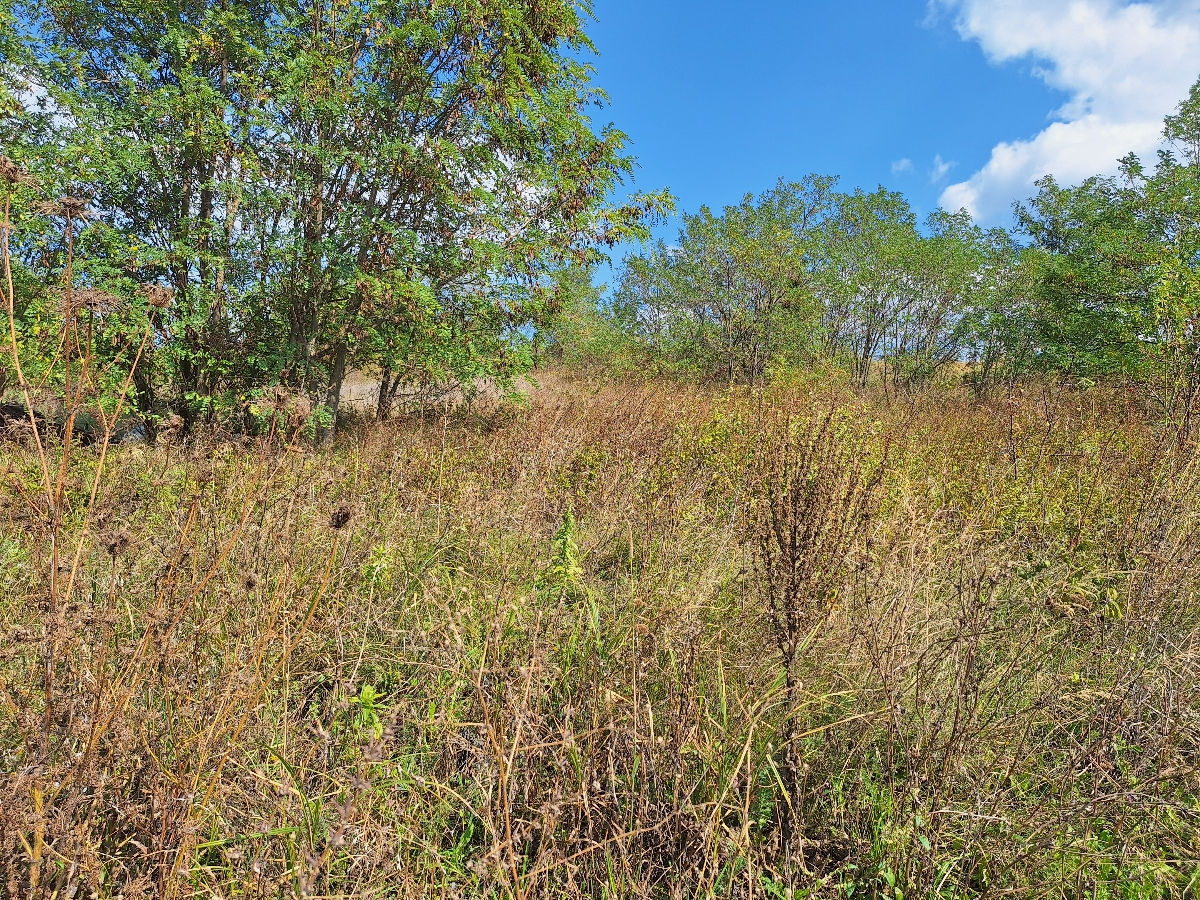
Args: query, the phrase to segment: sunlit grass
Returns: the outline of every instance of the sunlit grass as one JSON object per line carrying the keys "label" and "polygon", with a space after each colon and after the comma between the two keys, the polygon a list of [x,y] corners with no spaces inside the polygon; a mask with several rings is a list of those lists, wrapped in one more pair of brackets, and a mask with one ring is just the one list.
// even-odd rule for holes
{"label": "sunlit grass", "polygon": [[[801,385],[757,395],[719,395],[668,385],[617,385],[546,378],[526,409],[484,409],[352,429],[329,452],[255,443],[113,448],[107,460],[71,597],[48,614],[47,559],[34,497],[39,463],[28,447],[3,445],[0,529],[0,870],[8,896],[75,896],[750,897],[1187,896],[1197,872],[1198,621],[1196,464],[1124,401],[1049,388],[976,405],[952,390],[896,400]],[[806,439],[815,450],[799,457],[826,487],[855,465],[880,473],[866,515],[846,514],[844,539],[800,547],[795,564],[811,566],[799,593],[770,593],[769,582],[793,570],[792,556],[763,552],[764,509],[838,521],[853,493],[831,489],[816,506],[777,489],[798,473],[771,461]],[[75,454],[65,542],[78,541],[96,453]],[[43,674],[48,650],[58,657],[54,716],[45,720]],[[804,602],[792,634],[771,607]],[[828,439],[810,440],[831,409],[836,423]]]}

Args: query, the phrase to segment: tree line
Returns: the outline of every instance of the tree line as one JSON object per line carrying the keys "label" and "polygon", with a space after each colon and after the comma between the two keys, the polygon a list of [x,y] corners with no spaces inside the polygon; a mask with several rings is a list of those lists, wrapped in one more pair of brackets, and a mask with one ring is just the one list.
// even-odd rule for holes
{"label": "tree line", "polygon": [[861,387],[875,380],[899,389],[916,387],[950,371],[980,390],[1030,373],[1055,373],[1086,381],[1114,377],[1135,379],[1160,386],[1162,402],[1188,409],[1200,390],[1200,283],[1200,82],[1164,124],[1164,145],[1152,167],[1130,154],[1114,176],[1089,178],[1077,186],[1062,186],[1049,176],[1038,182],[1036,196],[1015,205],[1015,229],[983,229],[964,211],[937,211],[920,223],[903,195],[887,190],[840,192],[835,178],[815,175],[777,186],[716,213],[706,207],[685,216],[675,241],[660,241],[626,258],[613,291],[603,297],[576,276],[571,301],[545,339],[552,353],[576,363],[675,373],[730,383],[760,381],[775,372],[821,363],[839,365]]}
{"label": "tree line", "polygon": [[627,257],[611,292],[594,287],[594,267],[612,247],[647,238],[650,224],[673,206],[667,191],[611,200],[634,166],[621,130],[591,121],[606,99],[592,80],[587,6],[563,0],[0,0],[0,226],[10,351],[0,365],[0,393],[70,394],[99,405],[116,394],[130,398],[144,419],[253,426],[263,397],[301,396],[319,429],[335,423],[346,374],[356,369],[378,379],[381,414],[403,392],[445,384],[510,383],[548,352],[571,364],[744,384],[819,365],[840,368],[853,383],[909,390],[952,373],[980,392],[1032,373],[1058,373],[1084,382],[1117,376],[1141,381],[1171,410],[1189,410],[1200,391],[1200,341],[1196,329],[1200,234],[1200,83],[1164,123],[1165,147],[1151,164],[1128,155],[1117,174],[1066,187],[1044,178],[1035,196],[1017,205],[1014,229],[984,229],[964,211],[938,211],[921,221],[898,192],[842,190],[834,177],[810,175],[723,209],[684,214],[679,235]]}

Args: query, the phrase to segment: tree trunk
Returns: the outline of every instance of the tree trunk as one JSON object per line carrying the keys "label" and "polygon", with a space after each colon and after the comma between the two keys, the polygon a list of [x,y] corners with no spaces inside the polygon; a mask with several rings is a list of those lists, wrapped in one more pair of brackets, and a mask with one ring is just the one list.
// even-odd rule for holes
{"label": "tree trunk", "polygon": [[392,373],[389,368],[384,368],[378,391],[376,417],[378,421],[384,421],[390,418],[392,400],[392,396],[395,386]]}
{"label": "tree trunk", "polygon": [[334,363],[330,374],[327,401],[330,412],[330,422],[328,426],[320,430],[317,435],[317,443],[322,446],[328,446],[332,444],[334,434],[336,430],[338,414],[340,409],[341,395],[346,372],[346,364],[348,356],[348,345],[343,341],[337,346],[334,356]]}

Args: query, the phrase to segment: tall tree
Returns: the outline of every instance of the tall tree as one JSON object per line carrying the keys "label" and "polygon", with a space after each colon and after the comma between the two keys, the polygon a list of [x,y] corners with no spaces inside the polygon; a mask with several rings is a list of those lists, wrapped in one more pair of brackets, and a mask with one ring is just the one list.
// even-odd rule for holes
{"label": "tall tree", "polygon": [[1155,264],[1157,279],[1154,294],[1154,313],[1159,360],[1166,376],[1168,414],[1179,417],[1181,441],[1188,438],[1193,428],[1194,408],[1200,400],[1200,208],[1196,207],[1200,192],[1200,80],[1173,114],[1165,118],[1163,135],[1169,146],[1161,153],[1152,176],[1147,177],[1133,159],[1126,160],[1125,166],[1140,183],[1144,196],[1143,206],[1151,229],[1159,238]]}
{"label": "tall tree", "polygon": [[939,210],[929,216],[922,232],[914,242],[907,236],[911,253],[905,260],[905,273],[896,285],[902,301],[897,303],[885,334],[881,355],[886,363],[891,381],[898,386],[909,387],[926,382],[947,365],[963,358],[976,318],[974,312],[985,285],[996,273],[989,251],[994,247],[987,236],[964,210],[955,213]]}
{"label": "tall tree", "polygon": [[799,359],[815,351],[820,317],[813,292],[811,259],[818,231],[832,204],[833,178],[810,176],[799,183],[782,182],[758,197],[747,195],[741,204],[725,208],[718,216],[706,207],[693,215],[684,215],[678,239],[673,247],[661,242],[648,254],[628,258],[617,294],[617,301],[642,306],[641,324],[654,343],[687,367],[728,382],[761,380],[772,364],[788,357]]}
{"label": "tall tree", "polygon": [[866,386],[874,363],[885,349],[885,341],[899,319],[913,302],[910,275],[919,238],[913,213],[903,195],[881,189],[869,194],[861,190],[837,198],[836,210],[822,230],[823,244],[818,273],[826,323],[827,345],[831,355],[847,358],[855,383]]}
{"label": "tall tree", "polygon": [[1146,349],[1154,327],[1154,270],[1151,264],[1157,240],[1144,213],[1137,172],[1127,166],[1127,179],[1092,177],[1076,187],[1062,187],[1051,176],[1039,181],[1039,194],[1017,208],[1018,229],[1032,240],[1023,260],[1029,271],[1034,304],[1029,338],[1036,350],[1032,361],[1037,367],[1089,378],[1120,373],[1139,374],[1147,360]]}
{"label": "tall tree", "polygon": [[[533,3],[499,0],[446,4],[412,0],[52,0],[25,6],[27,35],[75,158],[102,225],[123,239],[106,243],[145,279],[166,281],[175,295],[163,318],[172,380],[191,414],[202,413],[223,393],[281,381],[324,398],[335,418],[346,370],[353,365],[383,369],[387,378],[507,378],[529,362],[515,337],[544,310],[551,273],[568,260],[587,262],[604,246],[641,232],[642,218],[662,197],[637,197],[615,210],[604,199],[631,168],[619,130],[593,128],[585,110],[603,100],[581,58],[591,47],[583,28],[587,9],[567,0]],[[61,163],[61,148],[43,147],[46,156]]]}

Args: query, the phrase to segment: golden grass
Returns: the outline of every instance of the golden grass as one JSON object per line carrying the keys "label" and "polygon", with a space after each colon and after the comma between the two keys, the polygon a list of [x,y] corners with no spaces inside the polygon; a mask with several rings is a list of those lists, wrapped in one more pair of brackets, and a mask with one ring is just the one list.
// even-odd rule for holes
{"label": "golden grass", "polygon": [[[90,508],[96,452],[70,456],[61,546],[81,551],[69,594],[50,604],[50,558],[37,502],[40,462],[27,446],[0,447],[0,890],[13,897],[761,897],[1188,896],[1198,882],[1198,648],[1196,464],[1122,399],[1038,388],[981,406],[951,392],[892,401],[817,386],[729,396],[669,385],[613,384],[547,377],[526,408],[497,407],[357,428],[326,452],[248,442],[110,449]],[[770,521],[802,524],[812,539],[785,553]],[[863,497],[838,480],[857,465],[880,478]],[[837,490],[799,490],[808,474]],[[48,715],[47,657],[55,672]]]}

